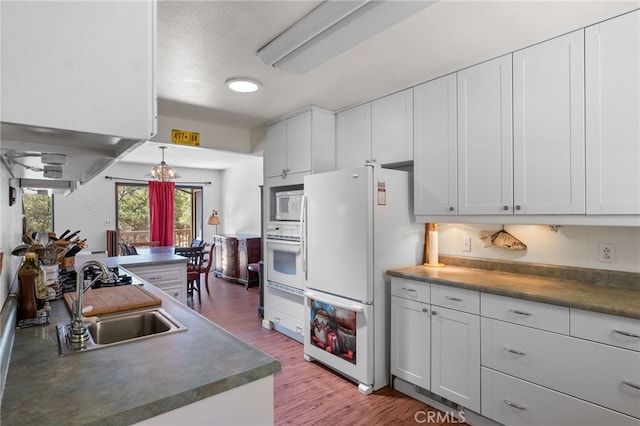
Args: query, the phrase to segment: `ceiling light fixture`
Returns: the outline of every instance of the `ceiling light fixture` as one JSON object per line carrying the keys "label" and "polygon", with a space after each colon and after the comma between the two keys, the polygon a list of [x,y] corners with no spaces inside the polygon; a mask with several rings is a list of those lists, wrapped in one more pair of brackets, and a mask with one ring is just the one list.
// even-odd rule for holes
{"label": "ceiling light fixture", "polygon": [[258,51],[257,54],[264,63],[300,75],[309,71],[422,10],[437,2],[433,0],[400,1],[386,0],[363,0],[355,1],[327,0],[288,29]]}
{"label": "ceiling light fixture", "polygon": [[258,91],[261,87],[261,83],[256,80],[248,78],[233,78],[226,81],[225,84],[232,90],[236,92],[245,93],[250,93]]}
{"label": "ceiling light fixture", "polygon": [[161,181],[170,181],[180,177],[176,171],[173,167],[167,165],[164,158],[164,150],[168,147],[164,146],[159,147],[162,151],[162,161],[157,165],[152,168],[150,172],[146,175],[154,180]]}

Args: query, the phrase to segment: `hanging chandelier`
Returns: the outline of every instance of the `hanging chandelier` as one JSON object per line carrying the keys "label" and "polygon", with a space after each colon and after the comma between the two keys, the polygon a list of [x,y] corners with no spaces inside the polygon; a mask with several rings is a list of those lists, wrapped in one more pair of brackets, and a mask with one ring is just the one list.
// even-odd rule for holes
{"label": "hanging chandelier", "polygon": [[166,146],[161,146],[159,147],[162,151],[162,160],[159,165],[154,166],[151,170],[146,176],[147,176],[154,180],[161,181],[170,181],[180,177],[176,171],[173,167],[167,165],[164,158],[164,151],[166,148]]}

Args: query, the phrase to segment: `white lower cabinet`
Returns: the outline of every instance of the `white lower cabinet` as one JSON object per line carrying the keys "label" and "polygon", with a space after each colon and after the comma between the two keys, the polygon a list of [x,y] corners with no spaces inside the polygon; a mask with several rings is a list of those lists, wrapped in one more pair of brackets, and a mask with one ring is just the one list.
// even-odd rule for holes
{"label": "white lower cabinet", "polygon": [[432,305],[431,338],[431,391],[476,412],[480,412],[480,316]]}
{"label": "white lower cabinet", "polygon": [[502,424],[511,426],[532,425],[554,425],[573,426],[596,425],[610,425],[623,426],[640,424],[639,420],[562,393],[495,371],[482,366],[482,414]]}
{"label": "white lower cabinet", "polygon": [[145,266],[125,266],[126,269],[158,288],[185,305],[187,304],[186,285],[187,287],[186,266],[186,262],[178,265],[174,264]]}
{"label": "white lower cabinet", "polygon": [[286,286],[273,283],[269,281],[265,293],[265,321],[262,325],[266,328],[272,328],[281,333],[301,343],[304,343],[304,298],[301,290]]}
{"label": "white lower cabinet", "polygon": [[[480,292],[458,287],[391,277],[391,375],[402,380],[403,392],[420,400],[425,395],[421,388],[492,420],[507,425],[633,425],[640,426],[640,320]],[[403,382],[418,386],[415,390],[408,390]]]}
{"label": "white lower cabinet", "polygon": [[442,291],[443,286],[396,278],[392,278],[391,303],[391,374],[408,382],[430,391],[476,412],[480,412],[480,323],[478,315],[447,308],[430,303],[435,295],[450,303],[470,304],[474,310],[472,301],[478,299],[478,292],[450,288],[454,291],[449,295]]}
{"label": "white lower cabinet", "polygon": [[428,304],[402,298],[392,295],[391,308],[391,374],[428,390],[431,390],[430,363],[431,329],[431,321]]}

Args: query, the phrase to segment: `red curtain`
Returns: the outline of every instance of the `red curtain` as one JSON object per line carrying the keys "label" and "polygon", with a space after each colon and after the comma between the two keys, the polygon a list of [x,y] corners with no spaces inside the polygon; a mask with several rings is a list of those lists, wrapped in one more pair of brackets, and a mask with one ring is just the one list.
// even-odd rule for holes
{"label": "red curtain", "polygon": [[150,215],[151,241],[159,241],[161,246],[173,246],[174,216],[174,194],[175,182],[149,181],[149,203]]}

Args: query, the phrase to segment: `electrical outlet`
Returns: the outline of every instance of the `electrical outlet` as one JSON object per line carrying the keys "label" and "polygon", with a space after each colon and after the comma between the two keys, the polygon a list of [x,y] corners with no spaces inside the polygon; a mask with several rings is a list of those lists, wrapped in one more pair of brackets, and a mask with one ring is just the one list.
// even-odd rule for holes
{"label": "electrical outlet", "polygon": [[614,245],[612,244],[600,244],[599,247],[599,258],[600,262],[609,263],[614,263],[615,261],[615,254]]}
{"label": "electrical outlet", "polygon": [[463,246],[462,251],[466,252],[470,252],[471,250],[471,239],[469,236],[465,236],[463,239]]}
{"label": "electrical outlet", "polygon": [[111,226],[111,221],[109,220],[105,220],[104,222],[104,226],[107,227],[107,228]]}

